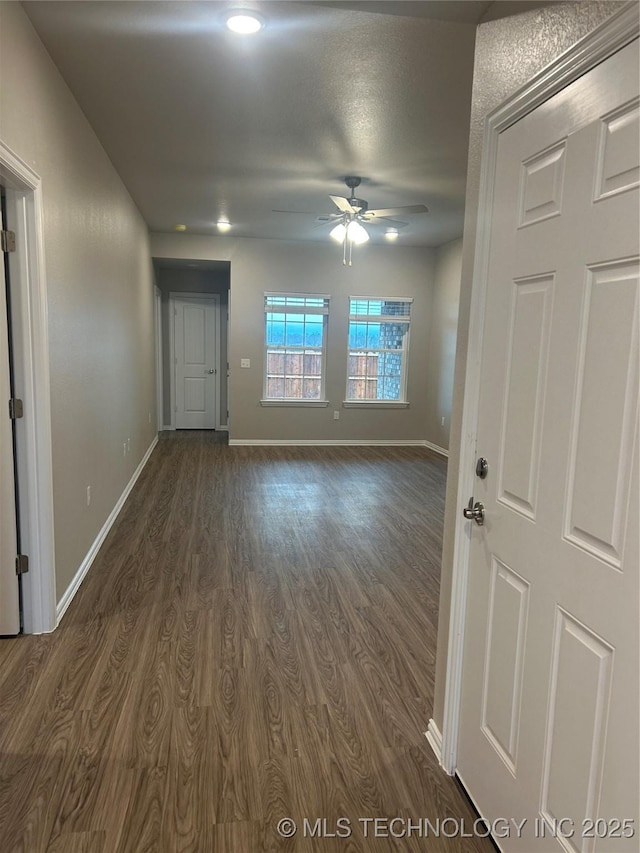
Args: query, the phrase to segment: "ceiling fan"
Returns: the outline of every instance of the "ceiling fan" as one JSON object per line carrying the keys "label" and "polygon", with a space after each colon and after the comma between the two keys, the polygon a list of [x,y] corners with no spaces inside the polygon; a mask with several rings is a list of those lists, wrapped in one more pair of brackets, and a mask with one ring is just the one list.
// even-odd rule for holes
{"label": "ceiling fan", "polygon": [[[400,215],[411,215],[429,212],[424,204],[409,205],[391,208],[369,209],[367,200],[356,198],[354,190],[361,184],[361,178],[357,176],[346,176],[344,180],[351,193],[348,198],[331,195],[329,197],[339,211],[334,213],[318,215],[317,221],[319,225],[334,224],[329,236],[343,245],[343,263],[351,265],[352,246],[364,243],[370,239],[365,225],[388,226],[387,235],[391,234],[397,237],[399,228],[406,227],[408,223],[391,218]],[[295,212],[293,211],[275,210],[272,212]]]}

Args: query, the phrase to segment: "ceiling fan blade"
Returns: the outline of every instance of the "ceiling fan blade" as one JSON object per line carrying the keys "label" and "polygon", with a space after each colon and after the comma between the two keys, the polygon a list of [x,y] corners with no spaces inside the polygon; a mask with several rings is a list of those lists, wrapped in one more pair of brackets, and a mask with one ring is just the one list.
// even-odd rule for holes
{"label": "ceiling fan blade", "polygon": [[343,214],[339,213],[333,214],[322,214],[317,216],[315,220],[314,227],[333,224],[343,221]]}
{"label": "ceiling fan blade", "polygon": [[370,225],[376,225],[381,227],[398,228],[402,228],[407,227],[409,223],[386,217],[376,216],[368,218],[368,214],[361,217],[363,222]]}
{"label": "ceiling fan blade", "polygon": [[346,198],[330,195],[329,197],[340,211],[344,213],[355,213],[360,209],[353,208],[349,202]]}
{"label": "ceiling fan blade", "polygon": [[307,211],[293,210],[275,209],[270,212],[281,213],[294,214],[305,215],[309,215],[318,216],[317,211]]}
{"label": "ceiling fan blade", "polygon": [[422,204],[416,204],[418,205],[399,206],[401,207],[369,210],[366,212],[377,217],[383,217],[401,215],[406,215],[424,213],[428,213],[428,208]]}

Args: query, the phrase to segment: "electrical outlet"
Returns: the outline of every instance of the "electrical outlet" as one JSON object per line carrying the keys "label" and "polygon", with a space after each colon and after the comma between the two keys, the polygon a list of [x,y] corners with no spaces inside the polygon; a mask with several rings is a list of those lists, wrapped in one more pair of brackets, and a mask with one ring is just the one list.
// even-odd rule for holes
{"label": "electrical outlet", "polygon": [[334,411],[333,414],[333,419],[335,420],[339,420],[340,414],[340,412],[338,411]]}
{"label": "electrical outlet", "polygon": [[249,358],[243,358],[240,360],[240,364],[241,368],[250,368],[251,366],[251,362]]}
{"label": "electrical outlet", "polygon": [[126,456],[127,452],[127,444],[125,441],[123,444],[123,456],[127,457]]}
{"label": "electrical outlet", "polygon": [[444,426],[445,424],[445,419],[444,415],[441,419],[441,426]]}
{"label": "electrical outlet", "polygon": [[91,501],[91,489],[90,485],[88,485],[86,491],[86,500],[87,506],[89,506]]}

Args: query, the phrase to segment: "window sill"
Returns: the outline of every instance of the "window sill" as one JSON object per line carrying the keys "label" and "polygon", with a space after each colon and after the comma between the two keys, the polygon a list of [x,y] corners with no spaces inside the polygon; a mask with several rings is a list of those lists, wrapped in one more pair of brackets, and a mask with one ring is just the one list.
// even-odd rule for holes
{"label": "window sill", "polygon": [[383,409],[392,408],[403,409],[409,407],[409,402],[395,401],[385,401],[381,400],[377,401],[352,401],[343,401],[342,406],[345,408],[376,408]]}
{"label": "window sill", "polygon": [[329,405],[329,401],[325,400],[309,400],[287,399],[260,399],[260,405],[264,407],[326,407]]}

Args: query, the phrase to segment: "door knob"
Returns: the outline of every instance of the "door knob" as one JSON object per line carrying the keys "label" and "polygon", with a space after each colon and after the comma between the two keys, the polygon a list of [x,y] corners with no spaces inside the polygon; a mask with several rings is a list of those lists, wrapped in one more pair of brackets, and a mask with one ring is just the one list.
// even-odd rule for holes
{"label": "door knob", "polygon": [[473,495],[469,500],[468,506],[462,510],[465,518],[471,520],[471,519],[475,520],[476,524],[480,526],[484,525],[484,505],[480,502],[476,502],[475,505]]}
{"label": "door knob", "polygon": [[210,374],[214,374],[216,372],[215,369],[208,369],[208,373]]}

